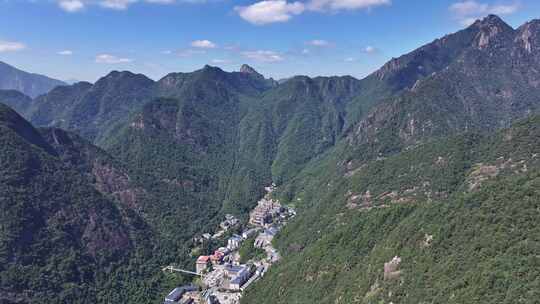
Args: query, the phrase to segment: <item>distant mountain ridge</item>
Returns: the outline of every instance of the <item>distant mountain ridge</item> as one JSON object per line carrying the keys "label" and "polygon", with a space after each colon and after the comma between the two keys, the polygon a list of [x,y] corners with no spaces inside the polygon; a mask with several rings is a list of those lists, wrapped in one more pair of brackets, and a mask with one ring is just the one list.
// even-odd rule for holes
{"label": "distant mountain ridge", "polygon": [[66,85],[66,83],[62,81],[50,78],[46,76],[38,74],[30,73],[20,70],[3,62],[0,61],[0,90],[16,90],[33,98],[43,94],[47,93],[55,87],[57,86]]}

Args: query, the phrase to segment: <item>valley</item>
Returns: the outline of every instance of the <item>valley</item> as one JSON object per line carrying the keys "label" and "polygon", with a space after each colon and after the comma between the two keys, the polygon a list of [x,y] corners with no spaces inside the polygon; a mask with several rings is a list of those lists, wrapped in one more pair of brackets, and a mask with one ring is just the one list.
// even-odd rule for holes
{"label": "valley", "polygon": [[[202,255],[197,258],[196,265],[196,272],[176,268],[172,265],[165,267],[162,271],[167,271],[198,276],[194,284],[177,287],[165,297],[165,303],[210,303],[239,304],[244,291],[253,283],[262,278],[272,265],[280,261],[280,253],[272,246],[272,240],[287,223],[289,219],[294,217],[296,213],[292,208],[282,206],[276,201],[272,200],[270,196],[275,186],[266,187],[267,194],[258,203],[256,208],[250,212],[249,225],[239,234],[233,234],[227,240],[227,247],[215,248],[214,253],[210,255]],[[220,223],[220,230],[212,236],[204,235],[197,240],[202,243],[210,238],[216,240],[222,239],[229,229],[234,230],[238,228],[239,222],[233,215],[226,215],[226,221]],[[182,289],[190,292],[179,293]],[[199,253],[200,248],[194,250]]]}
{"label": "valley", "polygon": [[493,14],[468,24],[464,29],[444,36],[390,61],[363,79],[346,76],[311,77],[298,75],[279,81],[264,76],[247,64],[232,72],[208,65],[192,72],[173,72],[157,80],[127,71],[113,71],[93,82],[58,83],[39,93],[12,86],[0,92],[0,210],[0,304],[40,303],[164,303],[282,304],[335,303],[536,303],[540,295],[540,226],[540,20],[531,20],[515,29]]}

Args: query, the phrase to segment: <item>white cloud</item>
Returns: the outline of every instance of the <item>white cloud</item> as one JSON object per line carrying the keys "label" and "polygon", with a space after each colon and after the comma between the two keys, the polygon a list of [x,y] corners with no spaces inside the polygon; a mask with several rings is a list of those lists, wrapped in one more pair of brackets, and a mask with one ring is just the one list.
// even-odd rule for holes
{"label": "white cloud", "polygon": [[515,2],[507,4],[493,4],[483,3],[473,0],[463,1],[457,2],[451,5],[449,9],[453,14],[456,20],[458,20],[462,25],[466,26],[472,24],[476,20],[484,16],[489,14],[504,15],[509,15],[515,13],[520,7],[519,3]]}
{"label": "white cloud", "polygon": [[372,46],[366,46],[363,50],[364,52],[369,54],[373,54],[378,52],[378,49]]}
{"label": "white cloud", "polygon": [[345,58],[344,61],[347,62],[354,62],[358,59],[351,57],[347,57],[349,58]]}
{"label": "white cloud", "polygon": [[276,62],[280,62],[284,60],[284,59],[281,54],[278,53],[273,51],[263,50],[257,50],[255,51],[246,51],[242,52],[242,55],[247,58],[254,61],[271,63]]}
{"label": "white cloud", "polygon": [[123,10],[127,9],[129,5],[136,2],[138,0],[104,0],[99,3],[102,7],[117,10]]}
{"label": "white cloud", "polygon": [[298,15],[308,11],[335,11],[346,10],[369,9],[378,6],[391,4],[391,0],[310,0],[303,2],[298,1],[294,2],[289,2],[286,0],[264,0],[248,6],[240,6],[235,8],[240,17],[249,22],[256,25],[261,25],[273,23],[289,21],[294,15]]}
{"label": "white cloud", "polygon": [[147,0],[145,1],[149,3],[164,4],[172,4],[176,2],[175,0]]}
{"label": "white cloud", "polygon": [[306,44],[311,46],[320,47],[327,47],[331,45],[330,42],[326,41],[327,40],[323,40],[315,39],[317,40],[312,40],[307,42]]}
{"label": "white cloud", "polygon": [[26,45],[22,43],[19,42],[5,41],[0,40],[0,52],[13,52],[23,50],[26,48]]}
{"label": "white cloud", "polygon": [[133,61],[132,59],[126,58],[120,58],[116,56],[108,54],[99,54],[101,55],[97,55],[95,61],[97,63],[114,64],[125,63],[129,63]]}
{"label": "white cloud", "polygon": [[59,0],[58,3],[59,7],[65,11],[70,12],[76,12],[81,10],[85,8],[85,4],[83,1],[79,0]]}
{"label": "white cloud", "polygon": [[73,55],[73,51],[69,50],[64,50],[57,52],[58,55],[62,55],[67,56]]}
{"label": "white cloud", "polygon": [[195,48],[210,49],[216,48],[217,46],[216,44],[208,40],[197,40],[192,42],[191,41],[191,46]]}
{"label": "white cloud", "polygon": [[[144,2],[152,4],[173,4],[177,2],[177,0],[56,0],[60,8],[68,12],[77,12],[82,10],[89,5],[98,5],[102,7],[107,9],[120,10],[124,10],[128,9],[130,5],[139,2]],[[205,0],[184,0],[181,2],[192,3],[201,3]]]}
{"label": "white cloud", "polygon": [[312,10],[323,11],[332,10],[334,11],[341,10],[371,9],[370,8],[383,5],[390,5],[392,1],[388,0],[311,0],[308,4],[308,8]]}
{"label": "white cloud", "polygon": [[171,50],[165,50],[160,52],[162,53],[160,54],[169,55],[173,53]]}
{"label": "white cloud", "polygon": [[243,6],[235,7],[235,10],[239,13],[240,17],[249,22],[256,25],[261,25],[279,22],[285,22],[291,19],[293,15],[301,14],[305,9],[304,3],[296,2],[289,3],[285,0],[264,0],[266,1],[261,1],[248,6]]}

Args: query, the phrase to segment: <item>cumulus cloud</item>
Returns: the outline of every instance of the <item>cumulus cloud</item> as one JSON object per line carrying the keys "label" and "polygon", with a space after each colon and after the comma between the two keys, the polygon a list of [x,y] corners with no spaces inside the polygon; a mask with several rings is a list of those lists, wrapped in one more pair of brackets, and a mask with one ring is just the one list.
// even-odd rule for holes
{"label": "cumulus cloud", "polygon": [[208,40],[196,40],[192,42],[191,41],[191,46],[195,48],[208,49],[212,49],[217,47],[218,46],[214,43]]}
{"label": "cumulus cloud", "polygon": [[96,56],[95,62],[98,63],[110,64],[129,63],[133,61],[134,60],[127,58],[121,58],[113,55],[107,54],[101,54]]}
{"label": "cumulus cloud", "polygon": [[239,6],[235,8],[241,18],[253,24],[258,25],[280,22],[285,22],[291,19],[295,15],[301,14],[305,9],[305,5],[300,2],[293,2],[289,3],[285,0],[267,0],[265,1],[261,1],[248,6]]}
{"label": "cumulus cloud", "polygon": [[70,50],[63,50],[56,53],[59,55],[68,56],[73,55],[73,52]]}
{"label": "cumulus cloud", "polygon": [[483,3],[473,0],[463,1],[457,2],[451,5],[449,9],[453,14],[456,20],[458,20],[462,25],[466,26],[472,24],[476,20],[484,16],[489,14],[504,15],[509,15],[515,13],[520,7],[518,2],[509,3],[505,4],[500,3],[498,4],[493,4]]}
{"label": "cumulus cloud", "polygon": [[245,51],[241,53],[245,58],[255,61],[260,62],[272,63],[279,62],[283,61],[284,59],[282,55],[276,52],[267,50],[257,50],[255,51]]}
{"label": "cumulus cloud", "polygon": [[294,2],[289,2],[286,0],[264,0],[247,6],[239,6],[235,8],[236,12],[245,20],[253,24],[258,25],[289,21],[293,16],[301,14],[307,11],[336,11],[345,10],[368,9],[378,6],[391,4],[391,0],[310,0],[302,2],[298,1]]}
{"label": "cumulus cloud", "polygon": [[22,43],[18,42],[8,41],[4,41],[0,40],[0,52],[13,52],[23,50],[26,48],[26,45]]}

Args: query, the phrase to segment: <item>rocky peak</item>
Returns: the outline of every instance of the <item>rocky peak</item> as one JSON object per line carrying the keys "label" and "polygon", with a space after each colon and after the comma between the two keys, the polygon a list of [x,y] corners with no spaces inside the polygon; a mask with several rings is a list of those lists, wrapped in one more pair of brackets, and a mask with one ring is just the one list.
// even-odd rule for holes
{"label": "rocky peak", "polygon": [[240,73],[248,74],[253,75],[259,77],[263,77],[263,75],[262,75],[255,70],[255,69],[250,66],[246,64],[243,64],[240,69]]}
{"label": "rocky peak", "polygon": [[258,73],[255,69],[250,66],[246,64],[243,64],[240,69],[240,72],[243,73],[254,74],[258,74]]}
{"label": "rocky peak", "polygon": [[540,19],[537,19],[526,23],[518,28],[516,37],[515,42],[520,46],[528,53],[532,53],[540,47]]}
{"label": "rocky peak", "polygon": [[508,41],[507,38],[514,33],[514,29],[504,22],[502,19],[495,15],[490,15],[482,19],[476,21],[470,28],[475,28],[479,31],[476,37],[474,45],[479,49],[485,49],[489,47],[487,46],[499,45],[501,42]]}

